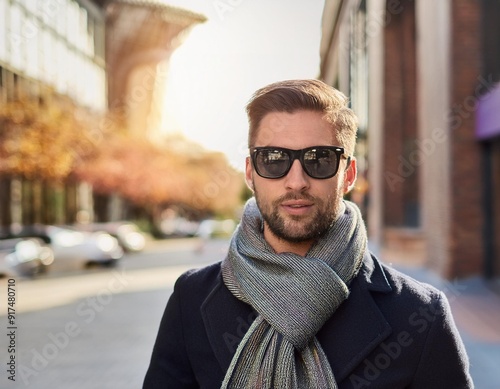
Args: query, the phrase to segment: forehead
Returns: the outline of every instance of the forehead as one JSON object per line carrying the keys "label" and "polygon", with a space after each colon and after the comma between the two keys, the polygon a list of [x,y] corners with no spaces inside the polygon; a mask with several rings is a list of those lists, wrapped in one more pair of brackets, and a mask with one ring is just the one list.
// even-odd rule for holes
{"label": "forehead", "polygon": [[331,124],[324,118],[324,113],[320,112],[305,110],[300,110],[292,113],[284,112],[270,112],[264,116],[257,130],[254,143],[254,146],[270,146],[283,147],[295,149],[321,145],[336,145],[336,132]]}

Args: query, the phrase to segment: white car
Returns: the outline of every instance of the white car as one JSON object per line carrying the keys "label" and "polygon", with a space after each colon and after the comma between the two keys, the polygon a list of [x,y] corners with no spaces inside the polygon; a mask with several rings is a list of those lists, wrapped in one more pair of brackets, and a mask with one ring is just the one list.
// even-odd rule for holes
{"label": "white car", "polygon": [[90,264],[114,265],[122,257],[124,253],[116,238],[105,232],[88,232],[75,230],[68,227],[50,226],[35,226],[30,228],[23,232],[23,236],[31,236],[40,238],[50,245],[54,254],[54,262],[52,266],[54,269],[61,270],[80,268]]}
{"label": "white car", "polygon": [[222,220],[206,219],[201,222],[197,231],[196,236],[203,238],[224,237],[229,237],[234,231],[236,227],[236,223],[231,219]]}
{"label": "white car", "polygon": [[31,277],[46,272],[47,268],[53,263],[54,259],[53,251],[38,239],[32,238],[13,238],[11,239],[4,239],[0,240],[0,276],[26,276]]}
{"label": "white car", "polygon": [[101,231],[106,232],[116,238],[124,250],[130,252],[137,252],[141,251],[145,248],[146,242],[145,234],[141,232],[135,223],[119,221],[121,222],[92,223],[88,224],[76,225],[74,226],[80,231],[88,231],[97,232]]}

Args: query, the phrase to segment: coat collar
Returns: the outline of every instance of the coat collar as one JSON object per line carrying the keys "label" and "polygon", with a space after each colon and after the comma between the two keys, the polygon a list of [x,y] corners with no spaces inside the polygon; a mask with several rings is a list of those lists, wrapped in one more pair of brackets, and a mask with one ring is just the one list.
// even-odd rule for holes
{"label": "coat collar", "polygon": [[[350,285],[351,293],[349,297],[339,308],[318,333],[317,336],[329,360],[338,383],[346,378],[351,371],[364,360],[373,349],[391,334],[392,330],[373,297],[372,293],[390,293],[392,289],[379,262],[367,252],[365,255],[360,273]],[[227,370],[237,347],[256,315],[251,306],[242,302],[233,296],[225,286],[219,273],[219,281],[201,306],[201,313],[212,349],[223,371]]]}
{"label": "coat collar", "polygon": [[378,259],[372,254],[366,250],[363,261],[363,265],[360,271],[359,277],[363,278],[365,283],[368,290],[376,292],[388,293],[392,291],[392,288]]}

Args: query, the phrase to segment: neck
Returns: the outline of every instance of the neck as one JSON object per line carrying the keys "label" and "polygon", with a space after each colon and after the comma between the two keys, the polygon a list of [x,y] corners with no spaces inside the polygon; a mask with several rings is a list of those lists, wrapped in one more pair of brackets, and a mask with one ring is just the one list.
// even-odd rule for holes
{"label": "neck", "polygon": [[315,240],[309,240],[298,242],[293,242],[287,241],[277,236],[271,231],[269,229],[267,225],[264,225],[264,237],[266,241],[277,254],[288,252],[289,253],[293,253],[304,257],[312,246]]}

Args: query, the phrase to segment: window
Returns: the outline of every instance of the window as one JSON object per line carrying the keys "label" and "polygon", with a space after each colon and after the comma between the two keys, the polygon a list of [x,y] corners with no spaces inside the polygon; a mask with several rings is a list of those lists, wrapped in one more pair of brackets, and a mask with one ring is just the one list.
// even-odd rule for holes
{"label": "window", "polygon": [[[39,74],[40,66],[39,56],[40,29],[36,24],[36,20],[33,16],[29,18],[25,18],[25,40],[26,60],[25,68],[26,68],[27,75],[34,78],[38,78]],[[26,32],[29,31],[29,34]]]}
{"label": "window", "polygon": [[23,68],[24,61],[23,54],[24,41],[21,30],[23,25],[23,16],[19,7],[15,4],[13,4],[10,9],[10,18],[9,29],[7,34],[8,48],[9,49],[8,58],[11,65],[19,69]]}

